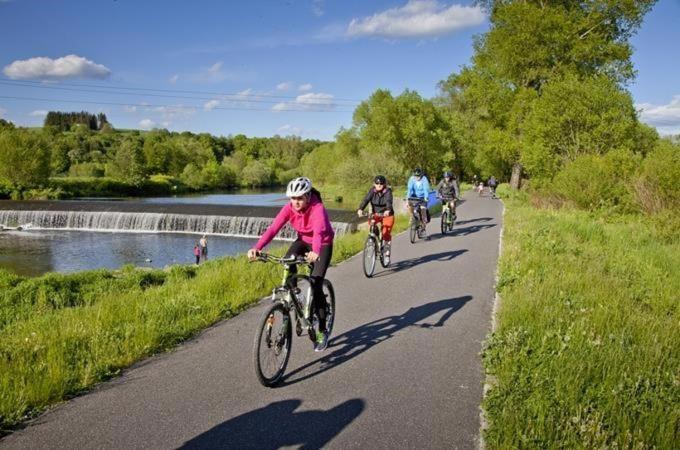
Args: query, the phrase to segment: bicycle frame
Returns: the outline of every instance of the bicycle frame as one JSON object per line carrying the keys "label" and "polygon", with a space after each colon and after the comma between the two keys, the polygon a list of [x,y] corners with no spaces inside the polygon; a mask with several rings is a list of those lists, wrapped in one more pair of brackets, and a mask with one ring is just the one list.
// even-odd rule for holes
{"label": "bicycle frame", "polygon": [[417,198],[408,198],[407,200],[410,207],[412,211],[412,215],[418,226],[418,228],[423,228],[425,224],[424,220],[421,216],[421,209],[427,209],[427,203],[421,199]]}
{"label": "bicycle frame", "polygon": [[375,237],[378,245],[377,251],[380,252],[382,245],[382,227],[378,226],[377,218],[383,216],[373,213],[375,214],[370,214],[369,219],[369,235]]}
{"label": "bicycle frame", "polygon": [[279,258],[266,254],[261,254],[260,259],[264,261],[276,262],[284,266],[283,274],[281,283],[278,287],[273,288],[271,298],[273,302],[279,301],[283,303],[288,310],[294,310],[296,315],[297,319],[301,321],[303,326],[307,328],[311,327],[310,316],[311,318],[312,294],[312,288],[310,283],[306,297],[308,300],[304,305],[297,296],[300,291],[298,287],[293,284],[293,280],[298,277],[306,277],[306,275],[299,274],[291,275],[291,267],[294,265],[303,265],[310,268],[311,264],[301,259],[286,260],[285,258]]}

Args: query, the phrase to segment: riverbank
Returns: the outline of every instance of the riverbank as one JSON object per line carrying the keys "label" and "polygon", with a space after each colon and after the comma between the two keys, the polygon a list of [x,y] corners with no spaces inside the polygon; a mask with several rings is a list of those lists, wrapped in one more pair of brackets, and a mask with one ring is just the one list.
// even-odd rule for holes
{"label": "riverbank", "polygon": [[[235,315],[268,294],[280,276],[280,269],[272,265],[250,264],[241,256],[215,259],[200,266],[173,266],[165,270],[148,270],[125,268],[116,271],[98,270],[67,275],[55,273],[36,278],[22,278],[0,270],[0,430],[5,432],[50,406],[88,389],[95,384],[115,376],[133,363],[158,352],[166,351],[218,321]],[[366,233],[354,233],[337,238],[334,248],[333,263],[338,263],[361,251]],[[396,231],[405,229],[408,222],[406,216],[399,216],[395,225]]]}
{"label": "riverbank", "polygon": [[673,448],[678,441],[680,390],[680,326],[679,277],[680,251],[677,216],[610,215],[566,209],[541,209],[532,207],[525,196],[503,191],[501,195],[506,203],[502,256],[499,265],[498,291],[501,299],[496,332],[488,338],[484,355],[485,370],[495,381],[483,404],[489,423],[485,438],[488,448],[556,447],[617,448]]}

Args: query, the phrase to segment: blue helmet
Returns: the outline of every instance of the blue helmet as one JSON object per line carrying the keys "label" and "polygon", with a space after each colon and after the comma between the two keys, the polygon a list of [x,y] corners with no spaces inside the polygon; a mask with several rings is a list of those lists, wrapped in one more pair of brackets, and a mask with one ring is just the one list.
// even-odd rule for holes
{"label": "blue helmet", "polygon": [[442,175],[446,178],[452,178],[452,173],[449,171],[447,171]]}

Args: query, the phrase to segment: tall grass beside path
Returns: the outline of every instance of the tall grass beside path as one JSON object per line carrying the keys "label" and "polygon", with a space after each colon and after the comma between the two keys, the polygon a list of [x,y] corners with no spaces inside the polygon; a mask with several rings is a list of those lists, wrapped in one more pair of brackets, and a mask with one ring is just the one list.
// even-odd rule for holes
{"label": "tall grass beside path", "polygon": [[[142,270],[129,267],[116,271],[100,270],[69,274],[52,273],[38,278],[23,278],[0,270],[0,435],[52,404],[59,402],[119,373],[123,369],[144,358],[171,348],[218,321],[235,315],[269,293],[280,280],[281,268],[271,264],[249,264],[244,256],[214,259],[200,266],[174,266],[166,270]],[[335,240],[333,263],[338,263],[361,251],[367,233],[362,232],[339,237]],[[404,230],[408,223],[407,216],[397,217],[395,231]],[[282,254],[286,246],[271,251]]]}
{"label": "tall grass beside path", "polygon": [[483,356],[486,372],[496,380],[483,403],[490,425],[484,437],[488,448],[676,448],[680,439],[680,237],[678,216],[614,216],[571,210],[538,209],[506,191],[501,193],[505,200],[504,247],[499,266],[498,290],[502,298],[495,333],[489,337]]}

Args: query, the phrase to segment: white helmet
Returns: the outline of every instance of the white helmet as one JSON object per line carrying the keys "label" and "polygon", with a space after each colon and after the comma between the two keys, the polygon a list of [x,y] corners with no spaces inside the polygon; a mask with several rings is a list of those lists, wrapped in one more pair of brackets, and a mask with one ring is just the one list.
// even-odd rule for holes
{"label": "white helmet", "polygon": [[300,177],[294,179],[290,181],[287,187],[286,194],[287,197],[296,197],[301,196],[310,192],[312,188],[312,183],[310,179],[305,177]]}

